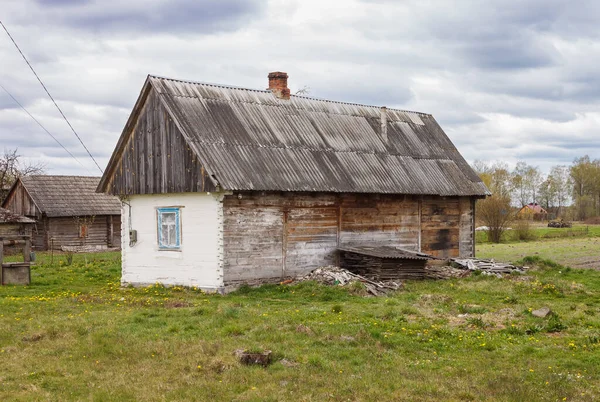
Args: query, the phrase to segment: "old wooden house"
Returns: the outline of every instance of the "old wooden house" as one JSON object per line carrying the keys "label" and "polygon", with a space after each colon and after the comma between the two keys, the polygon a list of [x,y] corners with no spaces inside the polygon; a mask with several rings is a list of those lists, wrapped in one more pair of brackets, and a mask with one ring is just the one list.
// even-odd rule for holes
{"label": "old wooden house", "polygon": [[32,244],[36,250],[58,249],[102,249],[110,247],[120,247],[121,225],[121,203],[117,197],[95,193],[100,177],[36,175],[24,177],[17,180],[11,188],[2,206],[12,212],[35,220]]}
{"label": "old wooden house", "polygon": [[543,208],[540,204],[536,203],[530,203],[525,205],[517,212],[517,216],[519,219],[536,220],[543,220],[547,219],[548,215],[547,210]]}
{"label": "old wooden house", "polygon": [[123,284],[179,284],[219,290],[245,282],[273,280],[298,275],[319,266],[340,263],[340,248],[381,247],[397,250],[428,253],[440,257],[471,256],[474,252],[474,202],[489,192],[430,114],[289,95],[286,73],[269,73],[269,90],[257,90],[148,76],[97,190],[123,197]]}

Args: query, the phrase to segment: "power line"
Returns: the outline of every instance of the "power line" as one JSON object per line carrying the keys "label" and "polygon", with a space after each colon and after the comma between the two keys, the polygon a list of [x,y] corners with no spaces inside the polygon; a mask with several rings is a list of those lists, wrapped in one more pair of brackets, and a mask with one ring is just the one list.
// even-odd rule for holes
{"label": "power line", "polygon": [[52,134],[25,108],[5,87],[0,84],[0,88],[2,88],[13,100],[17,104],[45,131],[49,135],[53,138],[55,142],[59,144],[67,153],[85,169],[89,171],[63,144]]}
{"label": "power line", "polygon": [[46,87],[38,75],[13,38],[1,20],[0,25],[1,25],[25,61],[37,79],[60,113],[70,128],[86,151],[90,157],[94,162],[102,174],[103,171],[84,143],[71,124]]}

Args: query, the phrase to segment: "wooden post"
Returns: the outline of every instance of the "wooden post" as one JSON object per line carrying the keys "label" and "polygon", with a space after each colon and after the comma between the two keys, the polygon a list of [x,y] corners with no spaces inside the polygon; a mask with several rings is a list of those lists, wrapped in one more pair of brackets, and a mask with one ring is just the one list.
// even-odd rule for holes
{"label": "wooden post", "polygon": [[26,240],[25,238],[25,243],[23,249],[23,254],[24,262],[26,263],[30,263],[31,261],[31,238],[27,238]]}
{"label": "wooden post", "polygon": [[3,238],[0,238],[0,285],[4,285],[3,276],[3,265],[2,267],[3,259]]}
{"label": "wooden post", "polygon": [[286,268],[287,246],[287,241],[288,233],[287,235],[288,224],[287,226],[288,218],[288,211],[285,207],[283,213],[283,230],[282,237],[283,235],[282,244],[282,279],[285,278]]}
{"label": "wooden post", "polygon": [[114,232],[113,219],[112,215],[108,215],[107,217],[108,223],[108,247],[113,247],[114,245]]}
{"label": "wooden post", "polygon": [[418,240],[417,238],[418,244],[418,251],[421,252],[422,250],[422,198],[419,198],[417,202],[418,204]]}
{"label": "wooden post", "polygon": [[[340,245],[342,228],[342,210],[341,201],[338,196],[338,200],[339,204],[337,210],[337,224],[336,245],[338,249],[339,249]],[[340,267],[341,261],[340,251],[336,249],[336,263],[338,267],[339,265]]]}

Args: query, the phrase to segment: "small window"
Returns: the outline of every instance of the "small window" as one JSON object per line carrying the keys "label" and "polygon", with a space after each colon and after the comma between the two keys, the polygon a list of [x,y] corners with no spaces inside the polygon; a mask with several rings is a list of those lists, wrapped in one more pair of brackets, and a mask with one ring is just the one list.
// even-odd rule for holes
{"label": "small window", "polygon": [[181,246],[180,223],[180,209],[175,207],[169,207],[167,208],[158,208],[157,212],[158,214],[158,243],[159,249],[179,249]]}
{"label": "small window", "polygon": [[79,237],[82,238],[87,238],[88,236],[88,225],[86,224],[80,224],[79,229]]}

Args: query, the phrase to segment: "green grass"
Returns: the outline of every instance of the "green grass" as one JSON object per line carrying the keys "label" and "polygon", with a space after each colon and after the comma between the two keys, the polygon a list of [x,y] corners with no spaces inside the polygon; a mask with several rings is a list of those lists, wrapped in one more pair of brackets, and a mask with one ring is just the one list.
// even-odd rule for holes
{"label": "green grass", "polygon": [[544,256],[544,257],[574,268],[591,268],[600,269],[600,237],[589,237],[587,238],[567,238],[544,240],[529,242],[495,244],[487,243],[476,245],[476,256],[480,258],[495,258],[501,261],[515,261],[521,259],[526,256]]}
{"label": "green grass", "polygon": [[[332,401],[404,400],[409,401],[514,401],[599,400],[600,394],[600,271],[572,269],[538,257],[524,261],[535,268],[526,277],[515,276],[499,279],[482,275],[444,281],[407,282],[403,290],[389,297],[367,298],[354,294],[360,290],[326,287],[309,282],[296,285],[270,285],[254,289],[247,287],[227,296],[207,295],[197,290],[178,287],[121,288],[118,253],[76,255],[73,264],[67,267],[59,255],[51,265],[46,255],[39,256],[39,264],[33,268],[31,287],[4,286],[0,288],[0,400],[115,401],[141,400]],[[239,349],[272,350],[275,362],[267,368],[240,365],[233,353]],[[554,313],[544,319],[533,317],[531,311],[544,306],[550,307]]]}
{"label": "green grass", "polygon": [[[596,225],[574,224],[572,228],[549,228],[545,223],[531,223],[532,241],[565,238],[569,239],[576,238],[596,238],[600,237],[600,225]],[[502,239],[502,243],[518,243],[522,241],[514,238],[516,234],[514,230],[508,230],[503,233]],[[476,244],[483,244],[490,243],[488,239],[487,232],[483,231],[477,231],[475,234]]]}

